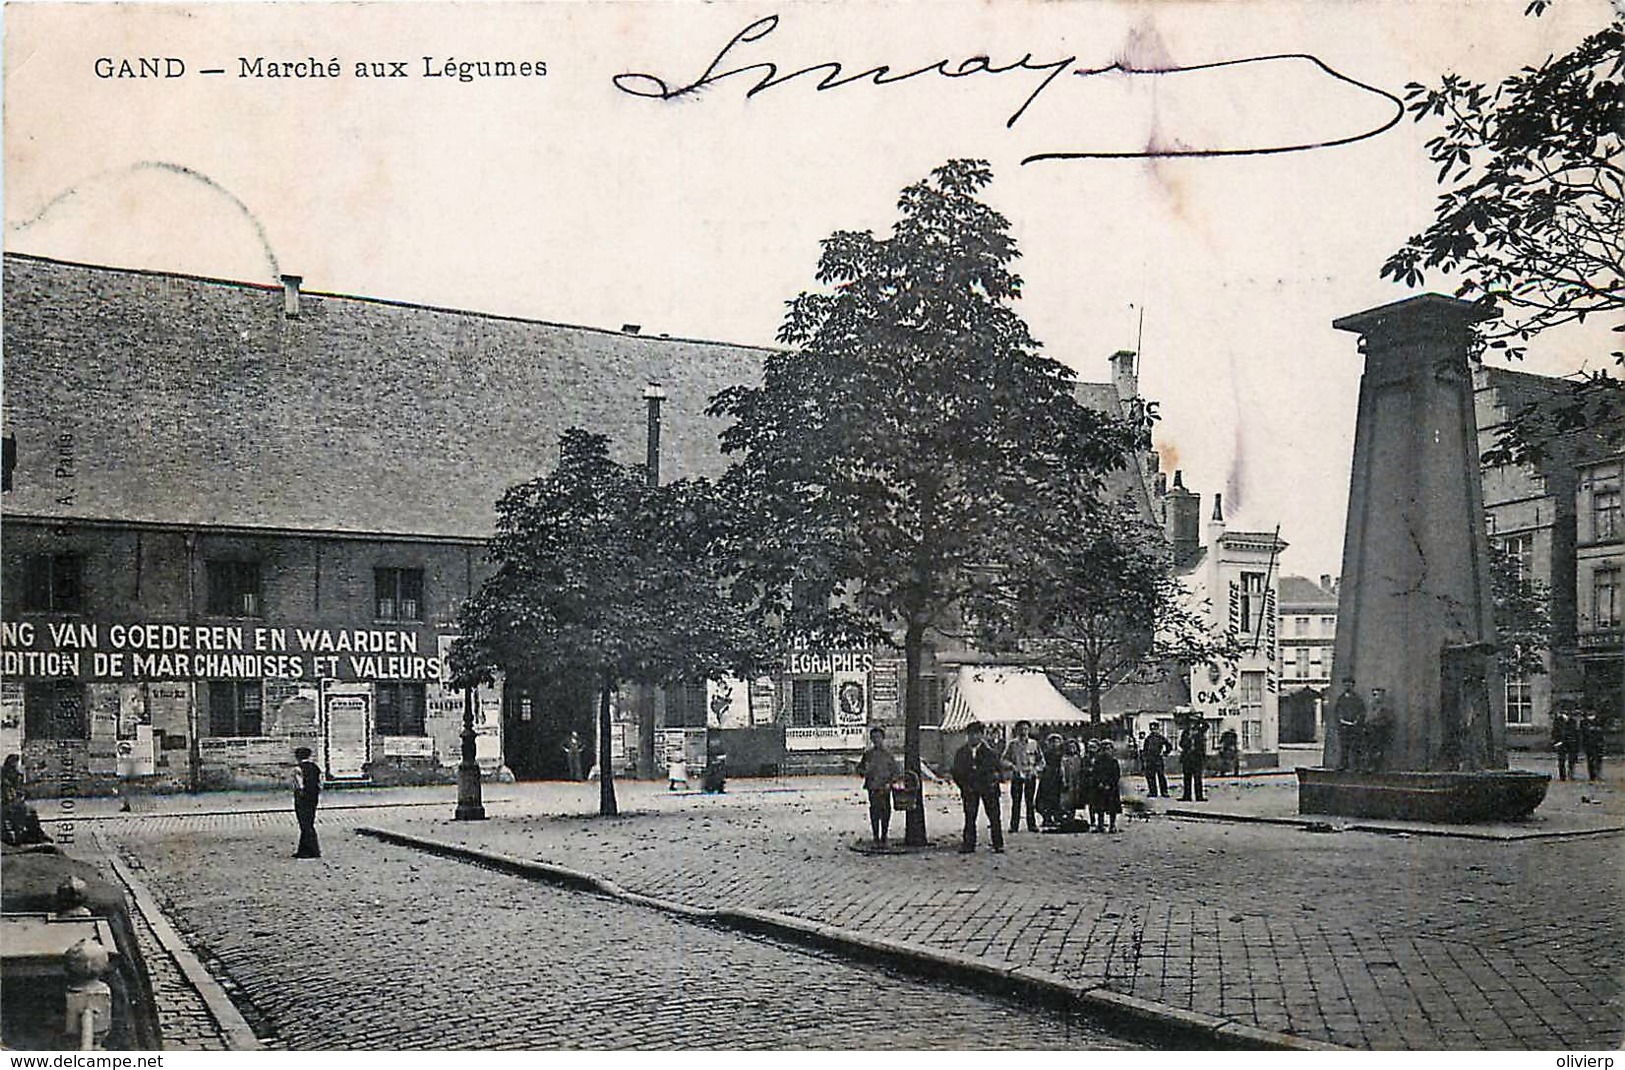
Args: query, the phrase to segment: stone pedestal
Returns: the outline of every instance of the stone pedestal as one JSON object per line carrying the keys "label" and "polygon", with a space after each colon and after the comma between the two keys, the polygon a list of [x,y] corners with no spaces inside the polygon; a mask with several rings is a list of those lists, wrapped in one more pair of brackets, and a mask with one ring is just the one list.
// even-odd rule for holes
{"label": "stone pedestal", "polygon": [[1519,820],[1529,816],[1544,798],[1551,777],[1526,771],[1484,770],[1469,772],[1411,772],[1359,773],[1322,769],[1298,768],[1300,813],[1445,823],[1499,822]]}

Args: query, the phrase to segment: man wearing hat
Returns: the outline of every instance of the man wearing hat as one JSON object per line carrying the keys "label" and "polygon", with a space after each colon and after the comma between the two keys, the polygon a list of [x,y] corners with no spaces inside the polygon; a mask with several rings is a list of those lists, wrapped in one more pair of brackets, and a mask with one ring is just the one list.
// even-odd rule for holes
{"label": "man wearing hat", "polygon": [[1343,690],[1333,706],[1338,728],[1338,770],[1359,769],[1364,765],[1366,707],[1355,688],[1355,680],[1351,675],[1343,678]]}
{"label": "man wearing hat", "polygon": [[965,820],[960,854],[975,852],[976,822],[979,808],[985,808],[991,827],[992,850],[996,853],[1003,853],[1003,832],[1000,808],[1000,778],[1004,763],[997,751],[986,743],[983,724],[973,721],[965,727],[966,741],[955,754],[952,765],[952,778],[961,791]]}
{"label": "man wearing hat", "polygon": [[320,850],[315,825],[315,818],[321,787],[322,774],[320,768],[311,760],[312,752],[308,747],[298,747],[294,753],[297,763],[293,780],[294,808],[300,831],[300,838],[295,858],[320,858]]}

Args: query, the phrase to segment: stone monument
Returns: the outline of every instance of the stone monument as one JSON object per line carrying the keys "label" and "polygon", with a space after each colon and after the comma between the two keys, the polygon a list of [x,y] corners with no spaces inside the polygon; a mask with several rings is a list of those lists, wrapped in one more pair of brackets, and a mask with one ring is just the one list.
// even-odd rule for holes
{"label": "stone monument", "polygon": [[1490,701],[1490,686],[1499,679],[1475,418],[1468,356],[1472,324],[1491,315],[1479,306],[1436,294],[1425,294],[1335,320],[1333,328],[1358,333],[1365,364],[1359,398],[1334,652],[1334,692],[1350,677],[1363,706],[1346,729],[1327,701],[1325,769],[1299,769],[1299,812],[1457,822],[1513,819],[1529,815],[1544,797],[1549,777],[1506,770],[1504,715]]}

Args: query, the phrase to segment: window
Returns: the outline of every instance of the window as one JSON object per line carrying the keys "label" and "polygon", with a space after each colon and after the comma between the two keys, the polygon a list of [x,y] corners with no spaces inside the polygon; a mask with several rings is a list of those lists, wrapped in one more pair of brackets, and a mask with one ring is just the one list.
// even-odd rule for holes
{"label": "window", "polygon": [[1260,750],[1263,745],[1262,720],[1243,720],[1242,725],[1242,735],[1241,746],[1244,751],[1252,752]]}
{"label": "window", "polygon": [[376,729],[379,736],[426,736],[425,717],[425,685],[410,683],[378,683],[376,687]]}
{"label": "window", "polygon": [[1323,634],[1331,634],[1335,632],[1336,620],[1336,616],[1321,616],[1321,626]]}
{"label": "window", "polygon": [[42,554],[27,556],[24,561],[23,592],[23,609],[29,611],[75,613],[82,611],[82,557],[72,554]]}
{"label": "window", "polygon": [[209,735],[213,737],[257,737],[262,735],[263,692],[261,682],[256,681],[212,681],[209,686]]}
{"label": "window", "polygon": [[705,679],[687,681],[667,687],[665,691],[665,725],[669,728],[703,728],[707,726],[707,689]]}
{"label": "window", "polygon": [[1620,579],[1620,569],[1616,567],[1597,568],[1593,576],[1593,627],[1597,629],[1608,629],[1620,627],[1621,622],[1621,609],[1619,593]]}
{"label": "window", "polygon": [[375,569],[375,617],[380,620],[422,621],[423,617],[422,607],[423,574],[421,569],[383,567]]}
{"label": "window", "polygon": [[1310,677],[1311,655],[1311,648],[1307,646],[1297,648],[1296,655],[1297,671],[1296,675],[1303,678]]}
{"label": "window", "polygon": [[1254,671],[1244,671],[1240,673],[1239,704],[1243,707],[1262,707],[1264,699],[1265,673]]}
{"label": "window", "polygon": [[1240,618],[1243,631],[1248,634],[1256,634],[1260,629],[1265,609],[1264,588],[1265,574],[1249,572],[1241,573]]}
{"label": "window", "polygon": [[261,588],[259,562],[225,561],[207,561],[207,612],[213,615],[247,617],[258,617],[261,612]]}
{"label": "window", "polygon": [[1621,524],[1620,476],[1617,471],[1609,473],[1598,473],[1593,479],[1592,497],[1594,525],[1594,539],[1598,541],[1614,540],[1625,536],[1625,528]]}
{"label": "window", "polygon": [[74,680],[26,682],[24,695],[25,737],[30,739],[51,740],[82,740],[88,738],[88,726],[83,686]]}
{"label": "window", "polygon": [[792,679],[791,684],[791,725],[797,727],[832,726],[834,722],[834,715],[831,680],[827,678],[817,679]]}
{"label": "window", "polygon": [[1526,585],[1532,577],[1532,569],[1534,538],[1530,533],[1507,536],[1501,540],[1501,547],[1513,579],[1520,584]]}
{"label": "window", "polygon": [[1302,637],[1309,635],[1309,629],[1310,619],[1305,616],[1300,616],[1295,618],[1294,623],[1294,635]]}
{"label": "window", "polygon": [[1524,674],[1508,675],[1505,680],[1505,703],[1506,723],[1510,726],[1526,726],[1531,724],[1533,706],[1529,678]]}

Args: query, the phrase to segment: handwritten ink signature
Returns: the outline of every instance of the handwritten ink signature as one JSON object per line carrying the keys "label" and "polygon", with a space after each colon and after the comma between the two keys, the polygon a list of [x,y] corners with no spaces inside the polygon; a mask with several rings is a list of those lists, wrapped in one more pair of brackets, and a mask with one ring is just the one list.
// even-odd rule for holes
{"label": "handwritten ink signature", "polygon": [[759,72],[758,81],[744,92],[747,99],[801,77],[823,72],[813,89],[820,92],[865,82],[883,87],[930,75],[952,79],[981,75],[996,76],[1030,74],[1038,80],[1005,123],[1012,130],[1034,104],[1064,73],[1087,78],[1117,72],[1132,76],[1165,76],[1270,63],[1309,63],[1334,80],[1390,102],[1394,113],[1380,124],[1349,135],[1321,140],[1249,147],[1149,147],[1143,150],[1042,152],[1026,156],[1021,163],[1070,159],[1111,159],[1272,155],[1345,145],[1377,136],[1394,127],[1404,116],[1404,103],[1393,94],[1345,75],[1314,56],[1303,53],[1274,54],[1183,66],[1140,66],[1119,62],[1096,68],[1078,67],[1076,55],[1039,63],[1030,51],[1015,61],[999,65],[986,55],[971,56],[955,62],[947,58],[913,70],[895,71],[885,63],[850,75],[840,61],[826,61],[780,75],[780,65],[768,60],[720,70],[739,46],[762,40],[778,28],[780,17],[774,14],[753,22],[728,40],[696,81],[675,87],[653,73],[631,72],[614,75],[613,84],[624,93],[641,98],[669,100],[699,91],[733,76]]}

